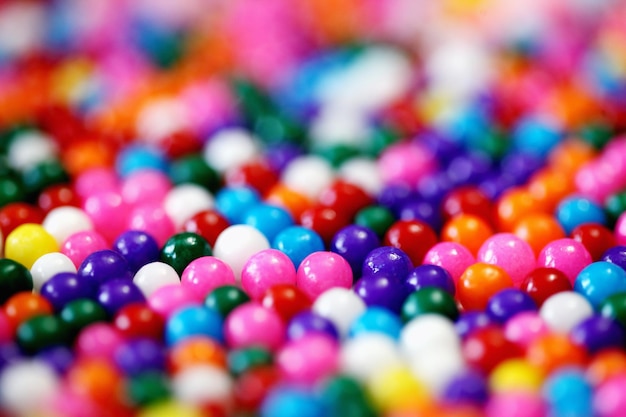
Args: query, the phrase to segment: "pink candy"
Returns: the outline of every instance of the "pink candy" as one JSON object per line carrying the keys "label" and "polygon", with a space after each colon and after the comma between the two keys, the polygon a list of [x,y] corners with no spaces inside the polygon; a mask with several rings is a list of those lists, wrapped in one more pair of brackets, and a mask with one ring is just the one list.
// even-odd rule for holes
{"label": "pink candy", "polygon": [[250,257],[242,269],[241,278],[242,288],[254,299],[259,299],[265,294],[267,290],[275,285],[282,284],[296,284],[296,270],[290,258],[281,251],[274,249],[267,249],[259,252]]}
{"label": "pink candy", "polygon": [[235,275],[229,265],[217,258],[212,256],[205,256],[193,260],[184,270],[181,277],[181,285],[196,293],[198,297],[204,298],[208,294],[216,288],[225,285],[236,285]]}
{"label": "pink candy", "polygon": [[539,337],[549,333],[549,328],[537,312],[529,311],[517,314],[509,320],[507,322],[504,329],[506,338],[522,346],[526,347]]}
{"label": "pink candy", "polygon": [[115,352],[125,341],[124,337],[120,334],[118,330],[108,323],[102,323],[98,322],[90,325],[82,330],[75,343],[75,351],[79,357],[104,359],[113,363]]}
{"label": "pink candy", "polygon": [[92,253],[100,250],[109,249],[108,245],[105,239],[97,231],[82,231],[73,234],[66,239],[61,248],[61,252],[69,258],[75,266],[77,269],[86,257]]}
{"label": "pink candy", "polygon": [[294,383],[312,386],[324,378],[334,374],[338,368],[338,354],[339,350],[337,342],[328,336],[321,334],[308,334],[296,340],[291,341],[284,346],[279,352],[277,356],[277,363],[281,372],[286,379]]}
{"label": "pink candy", "polygon": [[174,284],[168,284],[157,289],[148,297],[148,304],[151,309],[159,314],[164,318],[170,317],[173,312],[182,308],[193,305],[199,305],[203,301],[204,297],[193,289],[185,286]]}
{"label": "pink candy", "polygon": [[547,413],[547,407],[540,396],[536,394],[523,392],[506,392],[508,393],[496,394],[491,398],[486,407],[485,412],[485,417],[500,417],[504,416],[513,417],[545,417]]}
{"label": "pink candy", "polygon": [[426,264],[430,264],[439,266],[447,270],[453,278],[455,285],[468,267],[476,262],[475,258],[467,248],[461,244],[454,242],[440,242],[433,246],[425,255],[423,263]]}
{"label": "pink candy", "polygon": [[405,184],[413,187],[427,174],[432,173],[436,168],[436,163],[433,157],[426,148],[416,143],[400,143],[388,147],[382,154],[378,162],[378,167],[384,182],[388,184]]}
{"label": "pink candy", "polygon": [[128,229],[133,230],[145,231],[155,238],[159,246],[163,246],[168,239],[175,233],[175,228],[174,224],[160,203],[145,203],[133,209],[128,218]]}
{"label": "pink candy", "polygon": [[506,271],[512,279],[514,284],[519,287],[526,275],[534,269],[536,264],[534,254],[529,244],[511,233],[498,233],[487,239],[480,248],[477,255],[477,261],[495,265],[500,267]]}
{"label": "pink candy", "polygon": [[285,327],[279,315],[274,310],[268,309],[255,302],[249,302],[236,307],[228,316],[224,325],[224,332],[227,343],[231,348],[243,348],[253,346],[260,346],[273,351],[277,350],[282,346],[285,335]]}
{"label": "pink candy", "polygon": [[581,270],[592,262],[592,258],[586,248],[580,242],[567,238],[556,240],[546,245],[539,254],[537,262],[537,267],[548,267],[555,268],[563,272],[568,278],[573,286],[577,276]]}
{"label": "pink candy", "polygon": [[124,201],[120,193],[113,191],[107,191],[92,195],[86,198],[84,205],[84,209],[91,219],[95,228],[107,241],[112,242],[121,234],[127,230],[127,219],[129,207]]}
{"label": "pink candy", "polygon": [[124,202],[130,205],[134,205],[151,202],[158,203],[162,202],[172,186],[170,180],[163,172],[151,168],[132,172],[125,180],[121,188],[121,194]]}
{"label": "pink candy", "polygon": [[302,261],[297,271],[297,277],[296,284],[311,300],[315,300],[318,295],[331,288],[336,287],[341,287],[349,289],[352,287],[353,279],[351,268],[347,261],[341,256],[332,252],[325,252],[321,251],[312,253]]}

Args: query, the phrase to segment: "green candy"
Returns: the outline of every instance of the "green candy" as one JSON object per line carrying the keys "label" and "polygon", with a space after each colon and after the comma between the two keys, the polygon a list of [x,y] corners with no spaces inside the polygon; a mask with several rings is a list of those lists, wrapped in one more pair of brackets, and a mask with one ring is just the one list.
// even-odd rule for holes
{"label": "green candy", "polygon": [[359,383],[350,377],[342,375],[338,375],[327,380],[321,390],[321,396],[325,403],[329,405],[330,416],[335,417],[374,417],[376,414]]}
{"label": "green candy", "polygon": [[607,198],[605,205],[605,211],[609,216],[613,223],[618,219],[621,214],[626,211],[626,192],[622,192],[620,193],[614,194]]}
{"label": "green candy", "polygon": [[174,184],[192,183],[197,184],[206,188],[212,192],[216,192],[220,185],[220,178],[217,172],[205,162],[204,158],[200,155],[194,154],[179,159],[173,162],[170,168],[170,178]]}
{"label": "green candy", "polygon": [[4,304],[11,296],[20,292],[30,292],[33,288],[33,281],[30,271],[23,265],[13,260],[4,258],[5,259],[0,259],[0,304]]}
{"label": "green candy", "polygon": [[106,321],[108,318],[106,312],[100,304],[90,299],[78,299],[70,302],[61,310],[60,315],[61,320],[65,323],[71,331],[77,333],[85,327],[93,323],[101,321]]}
{"label": "green candy", "polygon": [[380,206],[368,206],[357,212],[355,219],[355,224],[369,228],[377,234],[379,238],[383,237],[387,231],[396,220],[391,211],[384,207]]}
{"label": "green candy", "polygon": [[10,176],[5,177],[0,179],[0,208],[10,203],[24,200],[25,196],[21,182],[17,179]]}
{"label": "green candy", "polygon": [[206,240],[201,236],[195,233],[189,232],[183,232],[175,235],[168,239],[161,251],[160,260],[169,265],[181,276],[185,268],[194,260],[201,257],[212,255],[212,251],[210,246]]}
{"label": "green candy", "polygon": [[605,317],[611,318],[617,320],[622,326],[626,326],[626,293],[620,293],[609,296],[601,305],[600,308],[600,314]]}
{"label": "green candy", "polygon": [[143,406],[155,403],[165,399],[169,398],[171,394],[168,379],[164,374],[157,372],[146,372],[130,378],[127,383],[127,393],[132,403],[139,406]]}
{"label": "green candy", "polygon": [[228,365],[231,373],[238,375],[243,373],[251,368],[262,365],[268,365],[272,363],[272,354],[267,350],[260,347],[250,347],[231,351],[228,355]]}
{"label": "green candy", "polygon": [[459,312],[454,298],[448,293],[442,289],[437,287],[426,287],[410,294],[405,301],[402,307],[401,315],[403,320],[407,322],[418,316],[425,314],[433,313],[442,315],[454,321],[458,318]]}
{"label": "green candy", "polygon": [[64,346],[69,344],[72,338],[70,330],[65,322],[58,317],[53,315],[42,315],[31,318],[23,323],[17,328],[16,337],[19,346],[26,352],[32,354],[54,346]]}
{"label": "green candy", "polygon": [[52,185],[64,183],[68,183],[70,179],[68,174],[59,160],[50,160],[39,163],[22,174],[22,181],[26,192],[27,198],[33,199],[44,189]]}
{"label": "green candy", "polygon": [[217,288],[208,294],[205,300],[205,306],[218,312],[222,317],[226,317],[233,310],[240,305],[250,301],[249,296],[241,289],[235,286],[226,285]]}
{"label": "green candy", "polygon": [[608,124],[601,122],[593,122],[589,124],[584,126],[579,130],[578,135],[581,138],[596,149],[602,149],[610,140],[614,136],[614,132]]}

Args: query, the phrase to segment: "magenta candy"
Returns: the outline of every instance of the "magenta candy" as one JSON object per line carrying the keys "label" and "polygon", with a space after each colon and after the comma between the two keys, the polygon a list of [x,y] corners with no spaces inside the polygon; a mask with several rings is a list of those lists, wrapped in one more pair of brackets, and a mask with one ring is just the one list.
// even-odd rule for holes
{"label": "magenta candy", "polygon": [[5,343],[11,342],[13,338],[13,331],[12,326],[6,314],[3,310],[0,310],[0,344]]}
{"label": "magenta candy", "polygon": [[626,391],[626,375],[621,374],[613,377],[602,383],[594,394],[593,403],[593,408],[597,417],[621,417],[626,415],[626,397],[624,394]]}
{"label": "magenta candy", "polygon": [[506,339],[516,343],[524,347],[526,347],[538,338],[549,333],[550,330],[544,321],[536,311],[525,311],[514,316],[505,323],[504,330]]}
{"label": "magenta candy", "polygon": [[617,245],[626,245],[626,211],[619,216],[615,226],[614,233]]}
{"label": "magenta candy", "polygon": [[87,198],[84,203],[84,209],[91,219],[95,228],[107,241],[112,242],[122,233],[126,230],[129,206],[123,200],[121,194],[117,192],[109,191],[92,195]]}
{"label": "magenta candy", "polygon": [[296,270],[290,258],[281,251],[274,249],[267,249],[256,253],[250,257],[243,267],[241,275],[241,283],[243,288],[252,299],[260,299],[266,292],[270,288],[279,284],[290,284],[292,285],[296,283]]}
{"label": "magenta candy", "polygon": [[224,325],[224,332],[227,343],[231,348],[244,348],[254,346],[260,346],[272,351],[276,351],[284,343],[286,330],[285,326],[277,312],[271,309],[267,309],[257,302],[248,302],[237,307],[228,315]]}
{"label": "magenta candy", "polygon": [[521,283],[529,272],[535,268],[535,257],[532,249],[528,243],[511,233],[497,233],[486,240],[480,248],[477,255],[477,261],[498,266],[505,270],[508,273],[516,287],[519,287]]}
{"label": "magenta candy", "polygon": [[121,188],[121,194],[125,203],[132,206],[145,203],[158,203],[162,202],[172,186],[171,182],[167,176],[161,171],[154,169],[142,169],[144,170],[134,171],[125,178]]}
{"label": "magenta candy", "polygon": [[545,417],[547,414],[547,407],[542,398],[535,394],[523,392],[505,392],[507,393],[494,394],[489,401],[485,409],[485,417],[500,417],[504,416],[513,417]]}
{"label": "magenta candy", "polygon": [[161,248],[165,243],[175,232],[175,227],[173,222],[160,203],[145,203],[134,208],[131,212],[128,218],[128,229],[143,231],[150,234],[156,240]]}
{"label": "magenta candy", "polygon": [[309,334],[297,339],[289,342],[281,349],[277,355],[277,364],[282,375],[289,381],[296,384],[301,384],[309,386],[313,386],[324,378],[332,375],[338,370],[339,348],[336,341],[329,336],[321,334]]}
{"label": "magenta candy", "polygon": [[119,187],[119,180],[114,170],[102,168],[94,168],[82,173],[75,179],[74,188],[77,193],[83,200],[97,192],[118,191]]}
{"label": "magenta candy", "polygon": [[72,234],[66,239],[61,248],[61,252],[68,257],[78,269],[86,257],[92,253],[109,248],[105,238],[97,232],[89,230],[91,231],[83,231]]}
{"label": "magenta candy", "polygon": [[437,166],[432,154],[425,148],[417,143],[412,142],[410,143],[401,143],[390,146],[384,151],[378,161],[378,165],[383,181],[387,184],[405,184],[413,187],[426,175],[433,172]]}
{"label": "magenta candy", "polygon": [[175,311],[184,307],[195,305],[201,305],[202,301],[204,298],[192,288],[185,286],[174,284],[169,284],[161,287],[154,291],[148,298],[148,304],[151,309],[159,314],[164,318],[168,317]]}
{"label": "magenta candy", "polygon": [[181,277],[181,285],[187,288],[196,294],[197,298],[203,300],[207,294],[218,287],[226,285],[236,285],[235,275],[229,265],[217,258],[212,256],[205,256],[193,260],[184,270]]}
{"label": "magenta candy", "polygon": [[353,279],[352,271],[349,264],[341,255],[331,252],[320,251],[308,255],[301,263],[297,271],[297,277],[296,284],[311,300],[315,300],[318,295],[331,288],[336,287],[341,287],[349,289],[352,287]]}
{"label": "magenta candy", "polygon": [[110,324],[106,323],[98,322],[85,327],[80,333],[75,343],[75,350],[77,357],[104,359],[113,362],[115,352],[124,342],[124,338],[118,330]]}
{"label": "magenta candy", "polygon": [[537,267],[549,267],[557,269],[564,273],[568,278],[573,287],[577,276],[581,270],[592,262],[591,256],[583,244],[573,239],[567,238],[563,238],[551,242],[544,247],[538,256]]}
{"label": "magenta candy", "polygon": [[426,254],[424,258],[424,264],[430,264],[440,266],[448,271],[456,284],[461,276],[469,266],[475,263],[476,261],[474,257],[468,249],[460,243],[452,242],[441,242],[434,245]]}

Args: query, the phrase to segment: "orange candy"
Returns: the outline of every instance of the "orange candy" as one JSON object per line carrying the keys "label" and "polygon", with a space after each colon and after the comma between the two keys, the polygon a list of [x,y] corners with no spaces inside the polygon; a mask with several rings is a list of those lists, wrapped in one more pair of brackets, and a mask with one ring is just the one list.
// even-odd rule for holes
{"label": "orange candy", "polygon": [[528,189],[532,197],[541,203],[547,212],[552,213],[563,199],[575,191],[574,176],[555,169],[547,168],[537,172],[531,179],[528,184]]}
{"label": "orange candy", "polygon": [[526,359],[532,365],[537,367],[546,375],[547,375],[560,368],[568,366],[584,366],[587,361],[586,349],[572,342],[566,335],[558,334],[550,334],[533,341],[526,350]]}
{"label": "orange candy", "polygon": [[225,369],[227,363],[226,354],[224,350],[218,343],[207,337],[197,336],[182,341],[174,346],[168,354],[168,367],[172,373],[176,373],[187,368],[195,366],[199,364],[211,364]]}
{"label": "orange candy", "polygon": [[587,368],[586,374],[590,382],[595,385],[598,385],[614,376],[626,374],[626,352],[619,349],[607,349],[599,352],[593,357]]}
{"label": "orange candy", "polygon": [[40,295],[35,293],[25,292],[20,292],[10,297],[3,306],[4,311],[14,330],[23,322],[33,317],[41,315],[49,315],[53,314],[53,308],[47,299]]}
{"label": "orange candy", "polygon": [[514,188],[504,193],[498,200],[496,204],[496,212],[498,228],[502,232],[512,232],[515,226],[521,218],[531,213],[541,213],[547,211],[541,201],[537,200],[526,188]]}
{"label": "orange candy", "polygon": [[266,203],[275,204],[288,210],[292,217],[296,219],[300,218],[301,214],[312,206],[311,201],[305,196],[279,183],[272,188],[266,197]]}
{"label": "orange candy", "polygon": [[508,274],[500,267],[494,265],[483,263],[475,263],[467,268],[460,278],[457,287],[457,296],[458,300],[466,311],[479,310],[484,310],[491,296],[504,289],[513,287],[513,282]]}
{"label": "orange candy", "polygon": [[71,175],[75,176],[91,168],[106,168],[114,165],[115,155],[110,147],[100,142],[93,140],[85,140],[73,144],[66,149],[63,155],[63,165]]}
{"label": "orange candy", "polygon": [[549,165],[556,171],[566,175],[571,176],[585,164],[591,161],[595,156],[596,152],[592,147],[592,146],[580,140],[571,139],[563,142],[555,147],[548,157]]}
{"label": "orange candy", "polygon": [[487,222],[479,217],[468,214],[460,214],[448,221],[444,226],[441,232],[441,240],[459,243],[465,246],[475,257],[483,242],[494,234],[494,232]]}
{"label": "orange candy", "polygon": [[70,368],[66,376],[68,385],[70,389],[78,394],[86,396],[96,403],[105,404],[120,404],[123,402],[124,386],[124,378],[120,371],[107,361],[100,359],[84,359],[77,362]]}
{"label": "orange candy", "polygon": [[529,244],[537,257],[545,245],[553,241],[559,239],[566,237],[565,233],[556,219],[550,215],[542,213],[535,213],[524,217],[517,223],[513,231],[515,235]]}

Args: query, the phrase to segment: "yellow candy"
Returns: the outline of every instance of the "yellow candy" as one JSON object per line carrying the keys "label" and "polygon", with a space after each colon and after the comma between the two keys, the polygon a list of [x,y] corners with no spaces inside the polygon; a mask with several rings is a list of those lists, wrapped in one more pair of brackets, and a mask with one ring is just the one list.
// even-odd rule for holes
{"label": "yellow candy", "polygon": [[384,412],[393,410],[423,409],[430,401],[430,396],[426,388],[422,383],[415,378],[409,370],[404,368],[395,367],[386,370],[380,374],[373,377],[367,384],[367,391],[374,405],[380,410]]}
{"label": "yellow candy", "polygon": [[155,404],[141,411],[136,417],[205,417],[205,415],[195,408],[188,405],[181,404],[173,401],[168,401],[156,404]]}
{"label": "yellow candy", "polygon": [[5,257],[20,263],[30,270],[35,261],[45,254],[59,251],[59,247],[55,239],[40,225],[27,223],[19,226],[8,235],[5,244]]}
{"label": "yellow candy", "polygon": [[524,391],[527,392],[536,392],[541,388],[544,377],[540,370],[522,359],[513,359],[502,362],[492,372],[489,379],[489,384],[492,391],[497,392]]}

